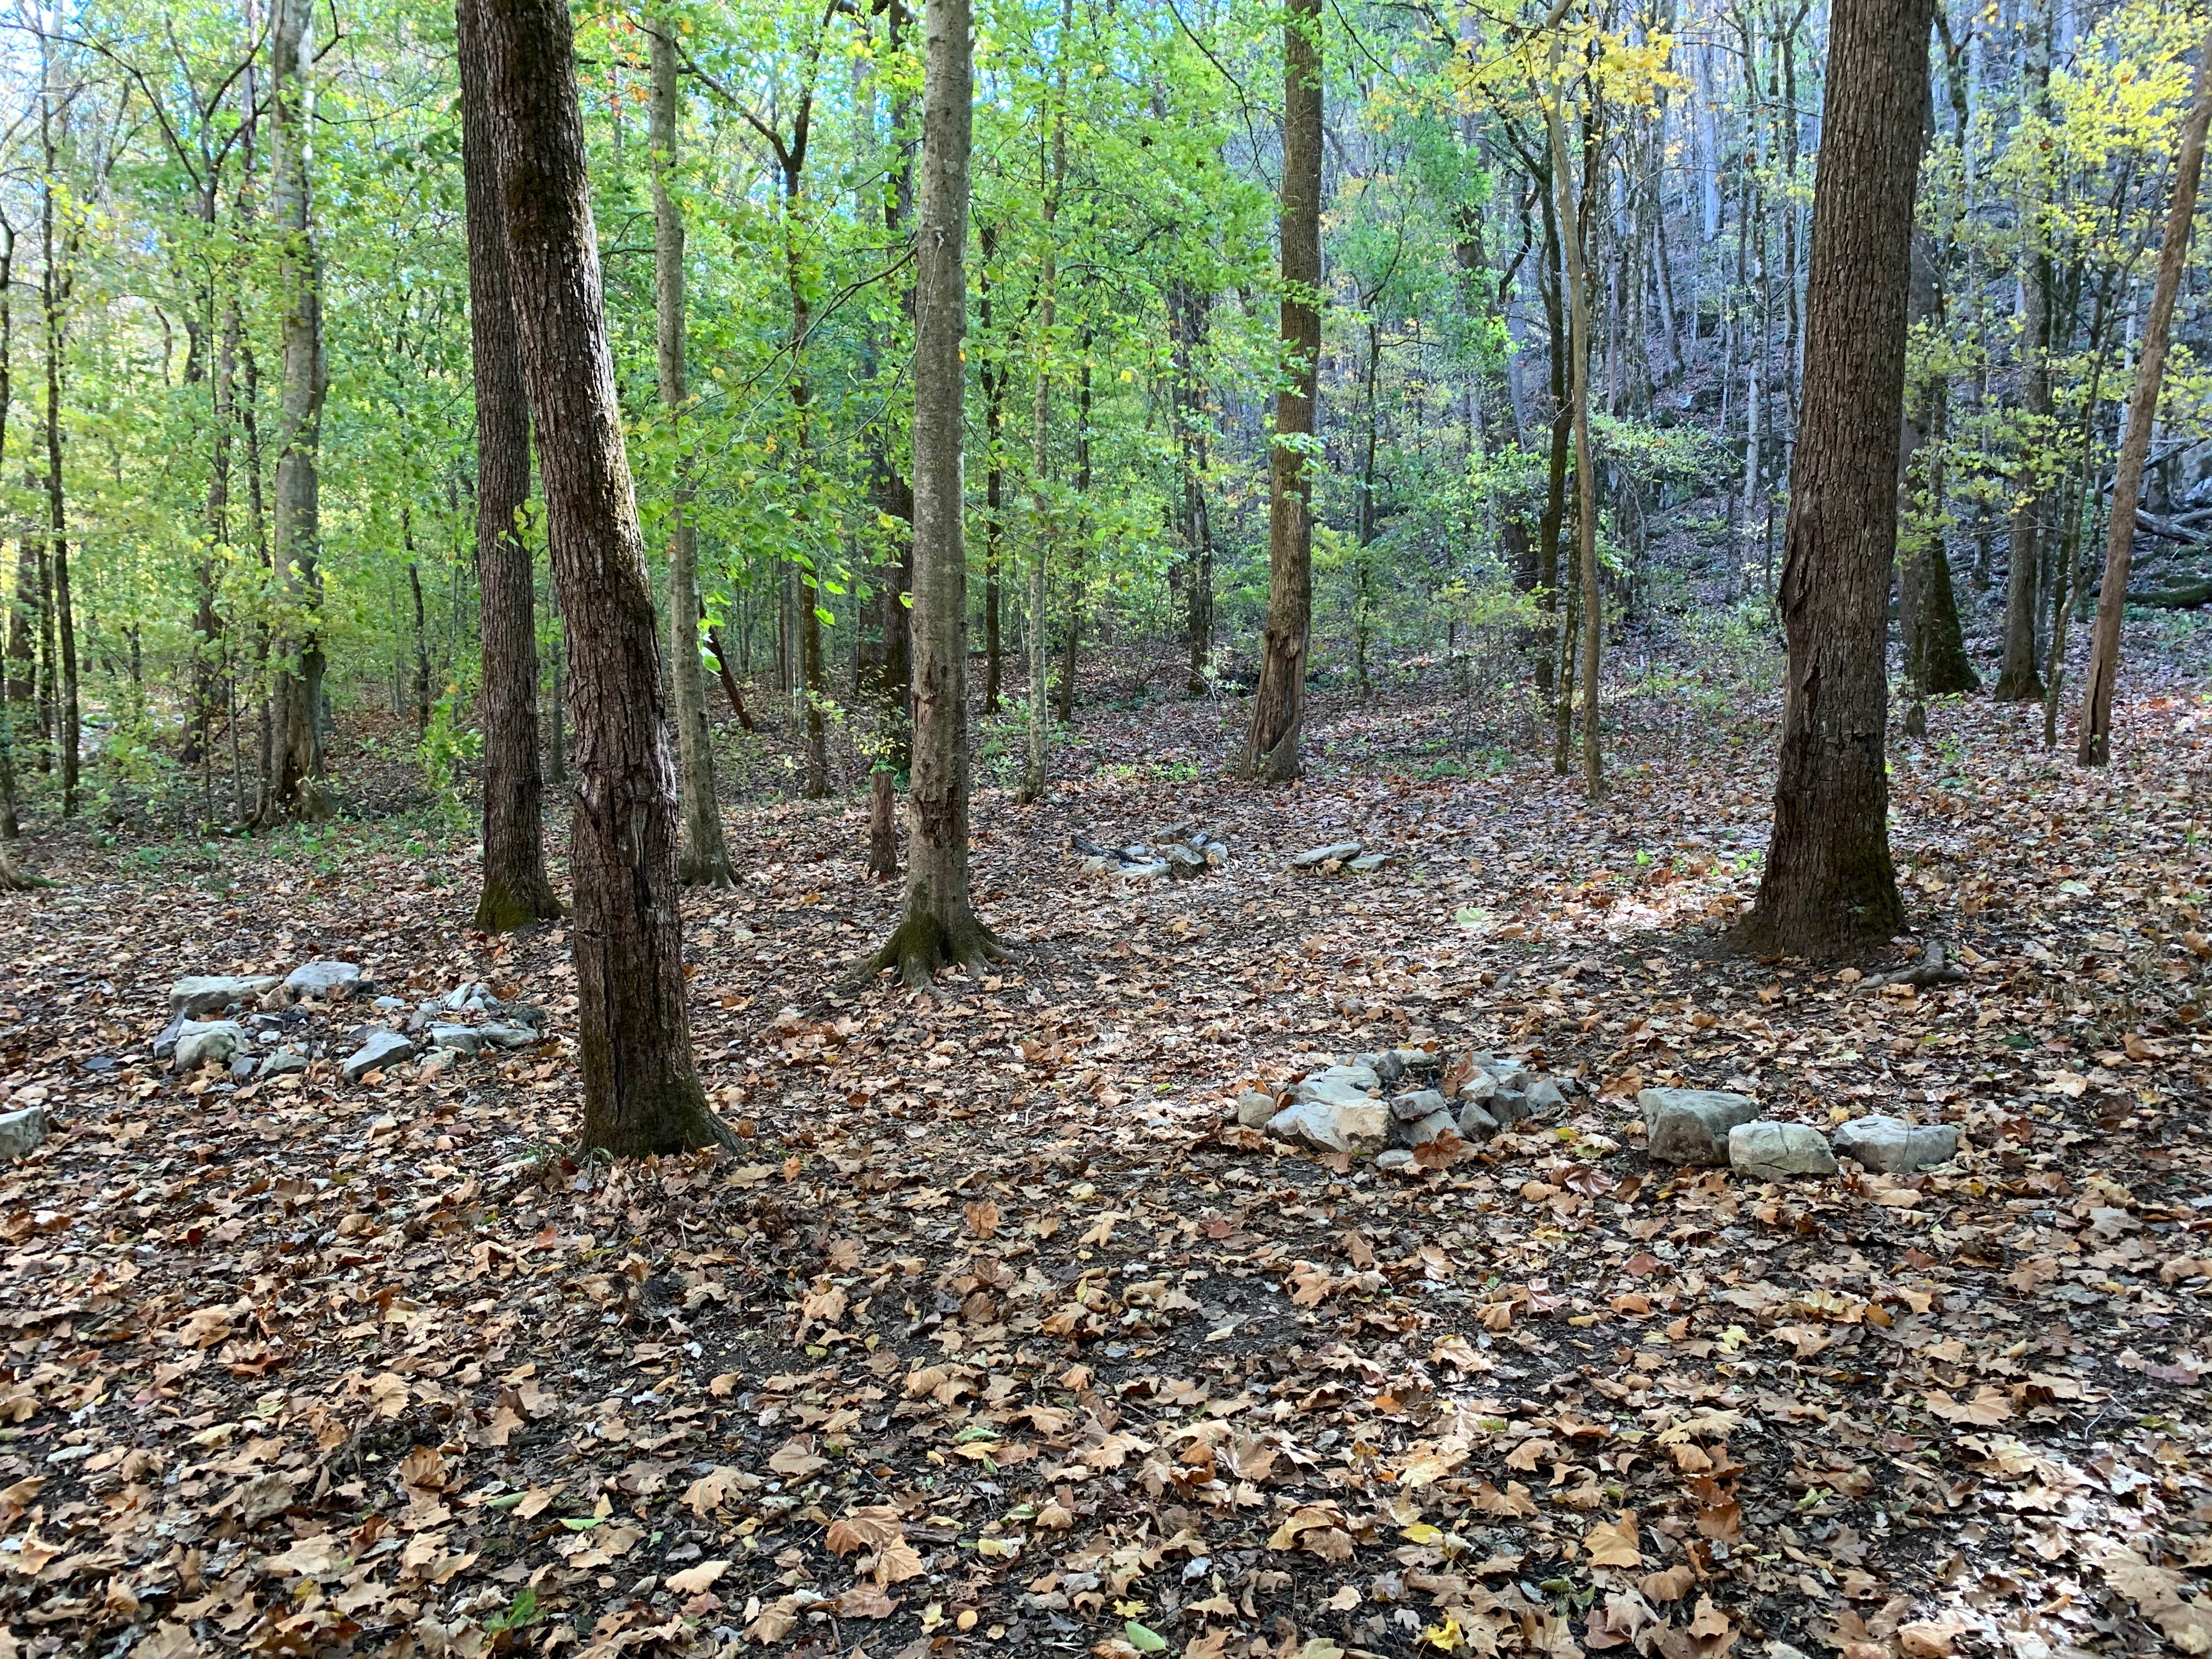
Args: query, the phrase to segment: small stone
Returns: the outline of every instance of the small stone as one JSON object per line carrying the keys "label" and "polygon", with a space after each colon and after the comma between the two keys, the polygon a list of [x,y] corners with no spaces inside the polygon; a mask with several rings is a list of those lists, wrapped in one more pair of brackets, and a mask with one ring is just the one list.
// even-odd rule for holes
{"label": "small stone", "polygon": [[1379,1086],[1389,1086],[1395,1084],[1405,1073],[1404,1062],[1395,1050],[1376,1053],[1364,1053],[1355,1057],[1354,1065],[1364,1065],[1376,1074]]}
{"label": "small stone", "polygon": [[1169,878],[1170,870],[1166,860],[1149,859],[1139,862],[1123,863],[1112,874],[1125,884],[1144,884],[1159,881]]}
{"label": "small stone", "polygon": [[1407,1171],[1414,1168],[1415,1161],[1412,1152],[1404,1148],[1390,1148],[1378,1154],[1375,1161],[1376,1169],[1394,1172]]}
{"label": "small stone", "polygon": [[1392,1099],[1390,1104],[1393,1116],[1401,1122],[1413,1122],[1432,1115],[1447,1111],[1448,1104],[1442,1094],[1433,1090],[1422,1090],[1401,1095]]}
{"label": "small stone", "polygon": [[439,1047],[432,1050],[415,1069],[417,1079],[429,1079],[445,1074],[457,1067],[461,1052],[451,1048]]}
{"label": "small stone", "polygon": [[182,978],[169,987],[168,998],[173,1013],[187,1017],[222,1010],[234,1003],[255,1002],[283,981],[277,975],[198,975]]}
{"label": "small stone", "polygon": [[307,1056],[295,1050],[284,1049],[270,1054],[261,1060],[258,1075],[264,1079],[307,1072],[310,1063]]}
{"label": "small stone", "polygon": [[1402,1074],[1433,1075],[1442,1071],[1443,1055],[1425,1049],[1401,1048],[1395,1052],[1400,1062]]}
{"label": "small stone", "polygon": [[379,1010],[388,1013],[404,1012],[410,1006],[404,999],[389,995],[380,995],[374,999],[373,1006]]}
{"label": "small stone", "polygon": [[1655,1162],[1719,1167],[1728,1162],[1728,1131],[1758,1117],[1758,1104],[1747,1096],[1723,1091],[1646,1088],[1638,1096],[1647,1133],[1647,1152]]}
{"label": "small stone", "polygon": [[1487,1060],[1480,1065],[1480,1069],[1494,1079],[1499,1090],[1525,1093],[1533,1079],[1533,1075],[1524,1066],[1512,1060]]}
{"label": "small stone", "polygon": [[173,1066],[178,1072],[191,1071],[204,1064],[226,1062],[249,1042],[248,1033],[236,1021],[185,1021],[178,1035],[173,1049]]}
{"label": "small stone", "polygon": [[413,1057],[416,1051],[414,1044],[399,1033],[387,1030],[377,1030],[368,1034],[358,1050],[344,1060],[341,1070],[347,1083],[356,1083],[369,1072],[386,1068]]}
{"label": "small stone", "polygon": [[1310,1098],[1298,1099],[1276,1114],[1267,1124],[1267,1132],[1279,1138],[1323,1152],[1379,1152],[1388,1142],[1391,1121],[1389,1109],[1382,1103],[1362,1097],[1355,1103],[1342,1103]]}
{"label": "small stone", "polygon": [[1364,844],[1356,839],[1314,848],[1293,857],[1290,863],[1292,869],[1313,869],[1331,864],[1339,864],[1360,855]]}
{"label": "small stone", "polygon": [[434,1049],[455,1051],[462,1054],[473,1055],[479,1052],[483,1045],[483,1036],[477,1029],[453,1024],[437,1023],[429,1025],[428,1034],[430,1047]]}
{"label": "small stone", "polygon": [[311,961],[295,969],[283,981],[284,988],[296,1000],[332,1000],[354,994],[362,985],[362,971],[358,964],[340,961]]}
{"label": "small stone", "polygon": [[1557,1082],[1549,1077],[1540,1077],[1532,1081],[1526,1091],[1526,1100],[1532,1114],[1565,1107],[1565,1096]]}
{"label": "small stone", "polygon": [[1479,1070],[1460,1083],[1455,1097],[1464,1102],[1482,1102],[1489,1100],[1498,1094],[1499,1088],[1497,1078],[1488,1072]]}
{"label": "small stone", "polygon": [[483,1042],[502,1049],[518,1049],[532,1046],[541,1039],[538,1030],[521,1026],[501,1024],[487,1024],[475,1028],[475,1033]]}
{"label": "small stone", "polygon": [[1919,1126],[1893,1116],[1875,1114],[1848,1121],[1837,1129],[1832,1146],[1837,1156],[1850,1158],[1869,1171],[1901,1175],[1949,1160],[1957,1154],[1959,1132],[1954,1125]]}
{"label": "small stone", "polygon": [[1426,1144],[1448,1133],[1458,1134],[1457,1121],[1449,1109],[1443,1109],[1440,1095],[1438,1109],[1416,1120],[1394,1119],[1393,1139],[1398,1146],[1412,1147]]}
{"label": "small stone", "polygon": [[508,1007],[506,1012],[508,1022],[526,1026],[542,1031],[546,1018],[544,1011],[535,1005],[518,1004]]}
{"label": "small stone", "polygon": [[1759,1119],[1733,1127],[1728,1134],[1728,1162],[1735,1171],[1758,1180],[1778,1180],[1797,1176],[1828,1176],[1837,1173],[1837,1164],[1826,1138],[1810,1126]]}
{"label": "small stone", "polygon": [[1235,1115],[1237,1122],[1246,1128],[1263,1128],[1279,1109],[1274,1097],[1263,1092],[1251,1091],[1240,1095],[1236,1103]]}
{"label": "small stone", "polygon": [[44,1106],[31,1106],[0,1114],[0,1161],[27,1157],[40,1145],[49,1133],[49,1121]]}
{"label": "small stone", "polygon": [[234,1054],[228,1064],[233,1076],[242,1081],[252,1078],[255,1074],[258,1062],[256,1056],[247,1051]]}
{"label": "small stone", "polygon": [[1487,1141],[1499,1133],[1501,1125],[1480,1102],[1469,1102],[1462,1107],[1458,1120],[1459,1132],[1462,1139],[1472,1144]]}
{"label": "small stone", "polygon": [[1344,866],[1353,873],[1362,874],[1371,873],[1390,861],[1390,854],[1376,853],[1364,854],[1348,860]]}
{"label": "small stone", "polygon": [[1520,1089],[1500,1088],[1483,1103],[1486,1110],[1501,1127],[1508,1127],[1529,1117],[1532,1114],[1527,1093]]}

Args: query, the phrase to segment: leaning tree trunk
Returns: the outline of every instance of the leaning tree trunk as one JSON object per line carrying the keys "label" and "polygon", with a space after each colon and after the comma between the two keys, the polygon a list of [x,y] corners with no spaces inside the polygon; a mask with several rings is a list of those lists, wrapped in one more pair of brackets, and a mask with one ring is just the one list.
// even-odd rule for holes
{"label": "leaning tree trunk", "polygon": [[315,242],[310,180],[313,51],[309,27],[314,0],[276,0],[271,26],[276,147],[271,193],[281,251],[277,284],[283,299],[280,422],[274,496],[275,565],[284,590],[286,649],[276,681],[273,780],[259,815],[265,824],[288,816],[309,822],[329,817],[332,806],[324,785],[320,720],[325,663],[316,618],[321,591],[318,570],[319,422],[326,386],[320,307],[320,257]]}
{"label": "leaning tree trunk", "polygon": [[1911,234],[1927,73],[1931,0],[1836,0],[1815,190],[1807,297],[1805,380],[1778,594],[1789,656],[1774,826],[1757,901],[1736,933],[1741,947],[1762,953],[1829,955],[1891,938],[1904,921],[1886,830],[1887,609],[1896,542]]}
{"label": "leaning tree trunk", "polygon": [[476,555],[481,602],[483,766],[482,889],[473,925],[485,933],[502,933],[562,915],[544,860],[532,561],[518,522],[530,493],[529,412],[521,373],[492,137],[480,15],[472,0],[460,0],[458,9],[464,173],[477,449]]}
{"label": "leaning tree trunk", "polygon": [[2212,110],[2212,35],[2209,35],[2200,57],[2193,100],[2183,132],[2157,271],[2124,435],[2116,465],[2107,533],[2106,555],[2094,630],[2077,742],[2077,764],[2104,765],[2109,763],[2112,708],[2119,663],[2121,627],[2142,485],[2169,346],[2172,316],[2184,270]]}
{"label": "leaning tree trunk", "polygon": [[574,78],[571,20],[565,0],[466,0],[478,7],[521,363],[537,429],[552,563],[566,624],[570,703],[575,723],[571,859],[575,898],[573,928],[586,1146],[626,1157],[735,1142],[708,1108],[691,1054],[683,961],[674,785],[653,598],[624,445],[586,173],[583,125]]}
{"label": "leaning tree trunk", "polygon": [[866,977],[895,967],[909,987],[926,986],[939,966],[1003,956],[1002,947],[974,913],[969,885],[966,653],[966,565],[963,532],[963,339],[965,319],[964,246],[968,219],[972,100],[969,0],[934,0],[927,11],[922,177],[917,228],[913,439],[915,562],[911,615],[914,708],[907,874],[902,920],[884,946],[858,969]]}
{"label": "leaning tree trunk", "polygon": [[1285,21],[1285,117],[1280,210],[1280,355],[1273,441],[1270,452],[1270,590],[1260,672],[1243,762],[1247,775],[1281,781],[1302,773],[1301,734],[1310,628],[1311,486],[1307,451],[1315,429],[1315,398],[1321,338],[1320,210],[1323,104],[1320,0],[1287,0]]}
{"label": "leaning tree trunk", "polygon": [[669,637],[681,805],[678,871],[684,884],[720,887],[736,885],[720,811],[699,645],[699,599],[691,471],[683,437],[686,399],[685,227],[670,185],[680,141],[678,65],[670,22],[664,15],[651,30],[653,196],[655,227],[655,288],[659,391],[671,422],[674,454],[670,542]]}

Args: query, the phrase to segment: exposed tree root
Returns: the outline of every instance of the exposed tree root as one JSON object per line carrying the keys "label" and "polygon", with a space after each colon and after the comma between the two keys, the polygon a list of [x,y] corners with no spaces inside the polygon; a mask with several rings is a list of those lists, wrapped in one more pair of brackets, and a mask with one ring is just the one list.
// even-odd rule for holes
{"label": "exposed tree root", "polygon": [[908,913],[881,949],[856,965],[848,977],[848,984],[863,984],[895,968],[908,988],[918,989],[931,985],[938,970],[949,966],[976,967],[986,962],[1008,962],[1015,959],[1013,950],[969,911],[951,922],[928,913]]}
{"label": "exposed tree root", "polygon": [[0,890],[25,891],[53,887],[56,884],[26,869],[17,861],[11,849],[0,842]]}

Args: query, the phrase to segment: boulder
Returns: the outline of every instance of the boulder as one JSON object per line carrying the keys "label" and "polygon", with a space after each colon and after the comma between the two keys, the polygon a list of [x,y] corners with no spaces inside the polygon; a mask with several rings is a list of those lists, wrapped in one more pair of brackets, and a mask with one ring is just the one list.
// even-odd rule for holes
{"label": "boulder", "polygon": [[1825,1136],[1808,1125],[1757,1119],[1732,1127],[1728,1133],[1728,1162],[1734,1170],[1758,1180],[1776,1180],[1799,1176],[1829,1176],[1837,1173],[1837,1164]]}
{"label": "boulder", "polygon": [[401,1034],[387,1030],[376,1030],[366,1035],[360,1048],[343,1062],[342,1073],[349,1083],[357,1082],[370,1071],[384,1069],[413,1057],[416,1052],[415,1045]]}
{"label": "boulder", "polygon": [[524,1026],[492,1024],[475,1028],[475,1034],[483,1043],[502,1049],[518,1049],[532,1046],[540,1040],[540,1034],[537,1030]]}
{"label": "boulder", "polygon": [[32,1106],[0,1114],[0,1160],[13,1159],[27,1156],[41,1144],[49,1133],[49,1120],[43,1106]]}
{"label": "boulder", "polygon": [[173,1013],[189,1018],[222,1010],[235,1003],[255,1002],[283,981],[278,975],[195,975],[179,979],[168,988],[168,999]]}
{"label": "boulder", "polygon": [[1437,1114],[1448,1113],[1449,1106],[1441,1093],[1433,1090],[1420,1090],[1395,1097],[1390,1103],[1392,1115],[1399,1122],[1413,1122]]}
{"label": "boulder", "polygon": [[363,980],[359,965],[343,961],[319,960],[301,964],[286,976],[283,986],[296,1000],[331,1000],[351,995],[360,989]]}
{"label": "boulder", "polygon": [[1869,1171],[1901,1175],[1948,1160],[1957,1153],[1959,1131],[1952,1125],[1919,1126],[1893,1116],[1877,1114],[1847,1121],[1836,1131],[1832,1148],[1838,1156],[1853,1158]]}
{"label": "boulder", "polygon": [[1376,1152],[1388,1144],[1392,1120],[1388,1106],[1378,1101],[1360,1097],[1352,1104],[1309,1098],[1296,1100],[1269,1120],[1266,1131],[1279,1139],[1324,1152]]}
{"label": "boulder", "polygon": [[444,1023],[434,1023],[428,1025],[428,1035],[430,1047],[434,1049],[451,1050],[462,1054],[473,1055],[480,1052],[483,1040],[477,1028]]}
{"label": "boulder", "polygon": [[1728,1132],[1758,1117],[1758,1103],[1744,1095],[1721,1091],[1654,1088],[1642,1091],[1638,1097],[1647,1134],[1647,1152],[1654,1161],[1680,1164],[1719,1166],[1728,1162]]}
{"label": "boulder", "polygon": [[1236,1103],[1235,1115],[1237,1122],[1245,1127],[1263,1128],[1279,1109],[1274,1097],[1263,1092],[1250,1090],[1240,1095]]}
{"label": "boulder", "polygon": [[187,1021],[183,1024],[177,1036],[173,1051],[173,1067],[179,1072],[191,1071],[204,1064],[225,1062],[250,1044],[247,1031],[235,1021]]}
{"label": "boulder", "polygon": [[1326,864],[1341,863],[1358,856],[1363,850],[1363,842],[1354,840],[1317,846],[1291,858],[1291,867],[1297,870],[1316,869]]}
{"label": "boulder", "polygon": [[1472,1144],[1487,1141],[1499,1133],[1501,1125],[1481,1102],[1469,1101],[1462,1107],[1458,1118],[1459,1132],[1462,1139]]}

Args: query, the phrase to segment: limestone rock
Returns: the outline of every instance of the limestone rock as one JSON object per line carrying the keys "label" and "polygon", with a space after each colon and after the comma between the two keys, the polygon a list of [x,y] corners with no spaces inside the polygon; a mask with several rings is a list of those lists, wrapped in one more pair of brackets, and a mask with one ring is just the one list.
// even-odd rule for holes
{"label": "limestone rock", "polygon": [[462,1054],[473,1055],[480,1052],[484,1040],[477,1029],[463,1025],[434,1022],[428,1026],[428,1035],[432,1049],[453,1051]]}
{"label": "limestone rock", "polygon": [[349,1083],[357,1082],[370,1071],[387,1068],[416,1055],[415,1045],[398,1032],[380,1029],[366,1034],[358,1050],[346,1059],[342,1066],[343,1075]]}
{"label": "limestone rock", "polygon": [[1420,1090],[1395,1097],[1390,1103],[1393,1116],[1400,1122],[1413,1122],[1449,1110],[1448,1103],[1440,1093],[1433,1090]]}
{"label": "limestone rock", "polygon": [[1376,1164],[1377,1169],[1395,1172],[1404,1172],[1414,1169],[1413,1153],[1404,1148],[1392,1148],[1377,1154]]}
{"label": "limestone rock", "polygon": [[1526,1091],[1526,1100],[1532,1114],[1565,1107],[1565,1097],[1557,1082],[1547,1077],[1540,1077],[1531,1082]]}
{"label": "limestone rock", "polygon": [[1388,1106],[1380,1102],[1360,1097],[1354,1104],[1310,1098],[1297,1099],[1270,1119],[1266,1130],[1278,1138],[1324,1152],[1376,1152],[1389,1142],[1391,1118]]}
{"label": "limestone rock", "polygon": [[1291,867],[1298,870],[1316,869],[1326,864],[1340,864],[1358,856],[1363,850],[1363,843],[1356,839],[1316,847],[1294,856],[1291,861]]}
{"label": "limestone rock", "polygon": [[501,1024],[486,1024],[475,1029],[475,1035],[484,1043],[502,1049],[518,1049],[532,1046],[540,1040],[540,1034],[535,1030],[525,1026]]}
{"label": "limestone rock", "polygon": [[1410,1148],[1425,1145],[1448,1133],[1458,1135],[1459,1130],[1457,1121],[1449,1109],[1444,1109],[1439,1095],[1437,1109],[1417,1119],[1408,1121],[1394,1117],[1392,1139],[1396,1145]]}
{"label": "limestone rock", "polygon": [[307,1055],[295,1050],[285,1049],[269,1054],[260,1062],[258,1075],[264,1079],[307,1072],[310,1062]]}
{"label": "limestone rock", "polygon": [[248,1033],[238,1022],[228,1020],[209,1021],[186,1020],[178,1032],[173,1052],[173,1067],[179,1072],[191,1071],[204,1064],[227,1062],[241,1049],[249,1046]]}
{"label": "limestone rock", "polygon": [[1468,1101],[1461,1109],[1458,1118],[1459,1132],[1462,1139],[1472,1144],[1487,1141],[1499,1133],[1501,1125],[1480,1101]]}
{"label": "limestone rock", "polygon": [[1832,1149],[1838,1156],[1853,1158],[1867,1170],[1888,1174],[1909,1173],[1952,1158],[1957,1152],[1958,1129],[1951,1125],[1919,1126],[1893,1116],[1876,1115],[1850,1121],[1836,1130]]}
{"label": "limestone rock", "polygon": [[1500,1088],[1482,1103],[1485,1111],[1503,1127],[1528,1118],[1532,1114],[1528,1095],[1524,1090]]}
{"label": "limestone rock", "polygon": [[1237,1122],[1245,1127],[1263,1128],[1279,1109],[1273,1096],[1255,1090],[1241,1094],[1237,1100],[1235,1115]]}
{"label": "limestone rock", "polygon": [[173,1013],[189,1018],[222,1010],[234,1003],[255,1002],[283,981],[277,975],[194,975],[179,979],[168,988],[168,998]]}
{"label": "limestone rock", "polygon": [[1808,1125],[1757,1119],[1732,1127],[1728,1135],[1728,1162],[1734,1170],[1754,1179],[1776,1180],[1798,1176],[1828,1176],[1837,1173],[1837,1164],[1825,1136]]}
{"label": "limestone rock", "polygon": [[1404,1075],[1406,1068],[1402,1056],[1395,1050],[1376,1053],[1363,1053],[1354,1057],[1354,1066],[1364,1066],[1376,1073],[1381,1086],[1393,1085]]}
{"label": "limestone rock", "polygon": [[27,1157],[44,1141],[49,1132],[49,1120],[43,1106],[32,1106],[0,1114],[0,1161]]}
{"label": "limestone rock", "polygon": [[329,1000],[354,994],[361,987],[363,979],[360,967],[356,963],[331,960],[307,962],[295,969],[283,981],[284,988],[296,999]]}
{"label": "limestone rock", "polygon": [[1355,857],[1346,861],[1346,867],[1353,873],[1363,874],[1370,873],[1379,869],[1390,861],[1391,854],[1378,853],[1371,853]]}
{"label": "limestone rock", "polygon": [[1728,1162],[1728,1132],[1758,1117],[1758,1105],[1747,1096],[1723,1091],[1646,1088],[1638,1096],[1647,1134],[1647,1152],[1653,1161],[1681,1164],[1718,1166]]}

